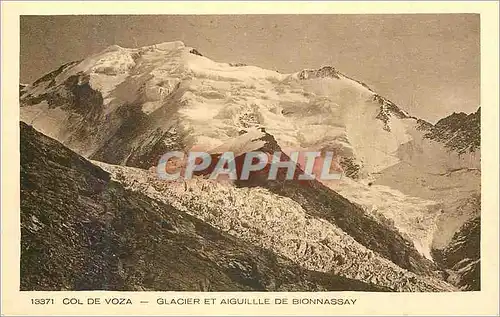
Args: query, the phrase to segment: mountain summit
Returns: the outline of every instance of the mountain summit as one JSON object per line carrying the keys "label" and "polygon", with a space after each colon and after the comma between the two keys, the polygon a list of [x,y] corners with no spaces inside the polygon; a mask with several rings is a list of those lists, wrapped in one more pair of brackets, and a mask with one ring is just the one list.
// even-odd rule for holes
{"label": "mountain summit", "polygon": [[177,40],[136,49],[127,49],[114,45],[81,61],[66,64],[22,90],[22,120],[32,124],[46,134],[60,140],[69,147],[91,158],[108,162],[147,168],[157,163],[158,155],[173,148],[189,148],[193,146],[215,147],[223,144],[225,140],[237,136],[240,130],[252,127],[263,127],[276,138],[283,148],[334,150],[340,155],[354,159],[367,172],[377,172],[397,162],[397,158],[390,154],[410,139],[405,127],[417,124],[395,105],[376,94],[365,85],[349,78],[329,66],[314,70],[304,70],[291,74],[283,74],[257,67],[215,62]]}

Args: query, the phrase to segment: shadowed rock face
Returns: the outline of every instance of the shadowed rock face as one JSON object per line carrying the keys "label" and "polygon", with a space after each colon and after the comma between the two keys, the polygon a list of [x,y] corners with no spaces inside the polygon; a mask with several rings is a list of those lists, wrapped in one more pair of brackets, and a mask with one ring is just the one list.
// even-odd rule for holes
{"label": "shadowed rock face", "polygon": [[28,85],[24,84],[19,84],[19,94],[20,96],[24,93],[26,88],[27,88]]}
{"label": "shadowed rock face", "polygon": [[193,217],[166,204],[151,199],[139,193],[125,190],[121,184],[110,180],[109,174],[56,141],[47,137],[21,122],[21,290],[169,290],[236,291],[240,290],[285,291],[355,290],[374,291],[388,291],[388,289],[341,277],[302,269],[272,252],[251,245],[222,232]]}
{"label": "shadowed rock face", "polygon": [[444,250],[434,250],[434,256],[437,262],[447,268],[449,275],[447,279],[449,282],[461,288],[461,290],[474,291],[480,290],[480,230],[481,218],[478,216],[465,223],[458,232],[454,235],[452,240]]}

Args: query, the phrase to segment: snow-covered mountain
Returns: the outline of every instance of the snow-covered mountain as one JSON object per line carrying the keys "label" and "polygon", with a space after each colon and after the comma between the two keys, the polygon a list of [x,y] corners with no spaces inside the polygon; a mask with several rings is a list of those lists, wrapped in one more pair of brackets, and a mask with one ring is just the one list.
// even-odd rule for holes
{"label": "snow-covered mountain", "polygon": [[243,129],[254,126],[262,126],[277,139],[282,148],[335,150],[347,157],[354,157],[361,165],[364,172],[377,172],[399,161],[392,153],[402,144],[412,139],[405,129],[417,123],[391,103],[377,95],[364,85],[347,78],[331,67],[288,74],[283,74],[251,66],[233,66],[212,61],[180,42],[171,42],[138,49],[129,49],[113,46],[80,62],[70,63],[36,81],[21,97],[23,105],[22,120],[31,123],[49,136],[62,140],[65,145],[93,159],[147,168],[157,163],[157,155],[173,147],[189,148],[195,146],[212,148],[235,136]]}
{"label": "snow-covered mountain", "polygon": [[[445,289],[450,286],[434,286],[439,267],[431,261],[434,250],[445,249],[463,225],[478,214],[480,189],[479,112],[469,115],[455,114],[434,125],[412,116],[365,84],[349,77],[330,66],[287,74],[241,64],[215,62],[180,42],[168,42],[146,47],[132,49],[113,46],[84,60],[68,63],[27,86],[20,87],[21,120],[103,167],[133,190],[141,191],[152,198],[172,204],[221,229],[266,248],[277,248],[276,252],[309,269],[340,272],[346,276],[401,290]],[[283,190],[268,184],[255,187],[242,187],[237,184],[214,184],[200,177],[181,185],[174,183],[163,186],[148,170],[157,165],[161,155],[172,150],[204,150],[214,153],[230,150],[241,153],[270,145],[254,136],[255,131],[263,131],[285,154],[295,150],[333,151],[338,155],[346,176],[340,181],[315,182],[306,192],[283,184]],[[350,265],[361,267],[365,254],[371,267],[353,271]],[[280,236],[278,227],[290,227],[291,236]],[[410,278],[408,274],[417,274],[413,282],[394,282],[400,278]],[[376,261],[389,261],[374,271]],[[418,282],[422,276],[434,282]],[[363,233],[362,226],[374,231]]]}

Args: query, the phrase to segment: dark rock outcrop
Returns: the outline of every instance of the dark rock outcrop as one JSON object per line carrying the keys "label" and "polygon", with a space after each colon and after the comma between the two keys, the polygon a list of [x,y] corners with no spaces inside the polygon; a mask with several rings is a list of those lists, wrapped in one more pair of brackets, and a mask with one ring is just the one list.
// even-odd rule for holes
{"label": "dark rock outcrop", "polygon": [[331,78],[340,79],[340,74],[334,67],[330,66],[325,66],[318,69],[307,69],[303,70],[298,73],[298,78],[302,80],[312,79],[319,78]]}
{"label": "dark rock outcrop", "polygon": [[389,123],[392,116],[402,119],[410,117],[395,104],[389,100],[377,94],[373,95],[373,101],[377,102],[380,106],[380,110],[375,119],[381,120],[384,124],[384,130],[389,132],[391,131]]}
{"label": "dark rock outcrop", "polygon": [[193,49],[190,50],[189,53],[200,56],[203,56],[199,51],[193,48]]}

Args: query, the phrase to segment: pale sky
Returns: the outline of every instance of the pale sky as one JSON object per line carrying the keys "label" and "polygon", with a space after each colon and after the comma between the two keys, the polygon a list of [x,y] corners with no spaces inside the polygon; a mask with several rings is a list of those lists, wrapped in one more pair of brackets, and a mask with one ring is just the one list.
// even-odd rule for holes
{"label": "pale sky", "polygon": [[364,82],[380,94],[388,98],[413,115],[433,122],[453,112],[473,112],[478,108],[480,92],[480,25],[479,14],[436,14],[432,15],[281,15],[171,16],[167,15],[145,16],[21,16],[21,46],[20,59],[21,82],[29,83],[66,62],[84,58],[114,44],[126,47],[138,47],[163,42],[179,40],[199,51],[210,59],[221,62],[239,62],[288,73],[307,68],[317,68],[329,64],[349,76]]}

